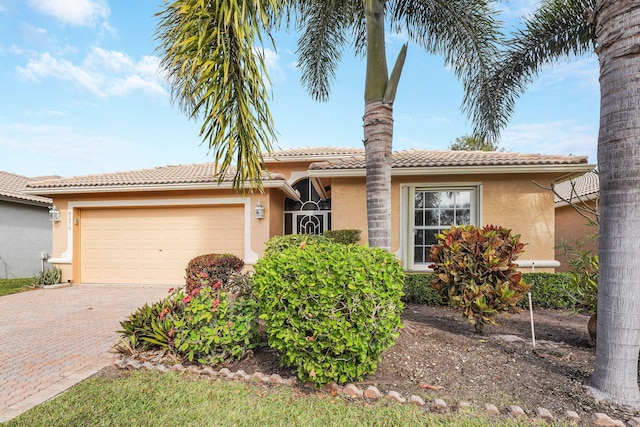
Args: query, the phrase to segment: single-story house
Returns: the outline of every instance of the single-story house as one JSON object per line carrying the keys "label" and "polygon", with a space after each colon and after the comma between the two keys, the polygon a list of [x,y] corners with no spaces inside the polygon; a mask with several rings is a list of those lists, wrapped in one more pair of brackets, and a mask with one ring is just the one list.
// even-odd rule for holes
{"label": "single-story house", "polygon": [[49,217],[49,209],[52,202],[51,198],[25,193],[24,191],[28,183],[34,179],[0,170],[0,279],[32,277],[43,269],[43,259],[47,259],[52,248],[52,229]]}
{"label": "single-story house", "polygon": [[[61,222],[54,223],[53,258],[48,261],[63,268],[64,279],[80,283],[182,284],[186,263],[194,256],[205,253],[234,253],[251,266],[263,253],[264,243],[272,236],[294,233],[320,233],[329,229],[363,229],[362,243],[367,244],[364,150],[359,148],[314,147],[277,151],[265,157],[264,192],[243,194],[232,190],[230,174],[219,185],[212,164],[193,164],[35,182],[29,185],[30,193],[51,197],[62,214]],[[407,271],[420,271],[428,268],[428,252],[435,233],[454,224],[497,224],[513,229],[528,245],[520,266],[553,270],[555,237],[553,194],[535,185],[531,181],[550,184],[594,169],[584,157],[490,152],[408,150],[392,153],[392,251],[398,255]]]}
{"label": "single-story house", "polygon": [[[566,256],[561,248],[563,242],[578,250],[590,250],[593,254],[598,254],[598,228],[590,224],[590,220],[595,222],[599,204],[599,175],[595,172],[590,172],[579,177],[561,182],[554,186],[555,194],[556,242],[557,246],[556,253],[556,258],[561,264],[557,271],[569,271],[570,267]],[[574,206],[580,209],[580,214]]]}

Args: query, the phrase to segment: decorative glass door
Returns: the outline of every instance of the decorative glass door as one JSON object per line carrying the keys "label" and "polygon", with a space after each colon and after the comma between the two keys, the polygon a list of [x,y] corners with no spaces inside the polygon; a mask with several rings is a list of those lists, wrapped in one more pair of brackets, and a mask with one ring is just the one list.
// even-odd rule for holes
{"label": "decorative glass door", "polygon": [[331,203],[330,199],[322,199],[317,192],[308,178],[300,181],[293,186],[300,194],[300,202],[289,198],[285,199],[284,226],[285,234],[311,234],[322,235],[325,230],[331,229]]}

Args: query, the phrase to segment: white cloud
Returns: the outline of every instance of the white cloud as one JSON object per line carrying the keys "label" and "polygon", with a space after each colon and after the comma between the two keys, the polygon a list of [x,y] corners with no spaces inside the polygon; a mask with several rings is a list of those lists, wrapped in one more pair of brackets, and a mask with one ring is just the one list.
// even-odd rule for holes
{"label": "white cloud", "polygon": [[531,86],[531,90],[541,90],[556,86],[561,87],[567,84],[587,88],[595,88],[599,87],[599,63],[594,54],[585,58],[572,60],[568,62],[561,62],[555,63],[545,68]]}
{"label": "white cloud", "polygon": [[96,24],[107,20],[111,12],[107,2],[104,0],[28,0],[28,3],[34,8],[40,12],[51,16],[66,24],[78,26],[92,26]]}
{"label": "white cloud", "polygon": [[18,29],[18,33],[22,39],[30,43],[36,43],[40,44],[45,43],[48,39],[48,34],[46,29],[35,27],[26,23],[21,23]]}
{"label": "white cloud", "polygon": [[285,74],[281,65],[280,64],[280,56],[274,50],[267,48],[255,48],[254,52],[263,56],[264,60],[271,83],[281,82],[285,80]]}
{"label": "white cloud", "polygon": [[0,123],[0,147],[9,159],[13,157],[22,159],[27,158],[38,167],[32,168],[38,172],[29,172],[28,175],[59,174],[65,170],[73,170],[77,173],[85,174],[92,173],[100,173],[115,170],[123,166],[123,160],[137,155],[137,144],[132,141],[121,140],[109,137],[84,134],[80,131],[65,126],[53,125],[41,125],[13,122],[15,123]]}
{"label": "white cloud", "polygon": [[503,133],[501,145],[507,146],[514,151],[523,152],[534,152],[544,154],[556,154],[588,156],[590,163],[595,163],[597,159],[597,144],[598,124],[589,125],[570,120],[544,123],[521,123],[507,127]]}
{"label": "white cloud", "polygon": [[25,67],[17,67],[18,74],[22,79],[38,81],[48,78],[70,81],[99,97],[105,98],[111,96],[123,96],[138,90],[153,95],[167,96],[159,73],[159,58],[151,56],[144,56],[141,60],[136,61],[122,52],[105,50],[100,48],[94,48],[81,64],[75,64],[68,60],[56,58],[49,53],[39,54],[29,60]]}
{"label": "white cloud", "polygon": [[498,2],[497,9],[502,12],[505,16],[509,18],[520,17],[528,16],[529,15],[538,8],[540,4],[540,0],[510,0],[508,1]]}

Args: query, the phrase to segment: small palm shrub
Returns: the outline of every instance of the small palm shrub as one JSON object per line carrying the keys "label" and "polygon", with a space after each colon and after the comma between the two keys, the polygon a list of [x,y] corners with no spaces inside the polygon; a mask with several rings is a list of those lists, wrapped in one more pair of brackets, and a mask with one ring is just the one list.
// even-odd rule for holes
{"label": "small palm shrub", "polygon": [[482,228],[469,225],[464,225],[445,230],[437,235],[438,244],[433,246],[430,256],[436,277],[432,280],[432,286],[448,300],[451,306],[458,307],[479,333],[483,332],[485,324],[495,324],[494,316],[500,312],[518,312],[517,304],[530,287],[522,281],[522,276],[514,262],[523,251],[524,244],[519,241],[520,235],[511,235],[511,230],[496,226],[489,225]]}
{"label": "small palm shrub", "polygon": [[281,252],[289,248],[298,247],[304,243],[304,245],[310,245],[318,243],[326,243],[331,241],[326,237],[321,235],[301,234],[293,234],[289,235],[272,237],[265,245],[264,255],[267,256]]}
{"label": "small palm shrub", "polygon": [[188,292],[182,289],[171,289],[168,297],[154,304],[141,307],[120,324],[121,345],[115,348],[123,352],[129,352],[141,350],[164,350],[184,361],[215,365],[228,360],[238,360],[259,344],[258,319],[258,305],[251,288],[250,276],[236,272],[229,277],[225,285],[219,280],[212,282],[205,272],[201,274],[197,287]]}
{"label": "small palm shrub", "polygon": [[333,381],[340,383],[359,379],[376,369],[381,353],[393,344],[401,325],[403,272],[396,257],[380,249],[323,242],[307,245],[303,243],[279,252],[273,252],[259,260],[255,266],[254,284],[267,334],[269,346],[280,352],[282,365],[294,367],[300,380],[320,385]]}
{"label": "small palm shrub", "polygon": [[244,262],[238,257],[232,254],[206,254],[193,258],[188,264],[186,270],[186,290],[188,293],[200,286],[202,275],[206,273],[206,278],[210,279],[208,283],[214,284],[219,281],[225,284],[228,280],[229,276],[235,272],[240,272],[244,266]]}

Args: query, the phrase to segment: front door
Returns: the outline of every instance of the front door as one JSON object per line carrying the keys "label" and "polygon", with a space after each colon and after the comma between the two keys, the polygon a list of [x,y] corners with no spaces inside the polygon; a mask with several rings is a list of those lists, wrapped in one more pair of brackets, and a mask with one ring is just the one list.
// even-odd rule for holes
{"label": "front door", "polygon": [[315,189],[309,179],[303,179],[292,186],[300,193],[300,201],[287,198],[285,201],[284,218],[285,224],[284,230],[286,234],[309,234],[322,235],[324,231],[331,229],[331,202],[329,198],[322,198]]}
{"label": "front door", "polygon": [[292,224],[293,225],[292,234],[309,234],[322,235],[327,228],[329,213],[321,211],[319,212],[292,212],[293,219]]}

